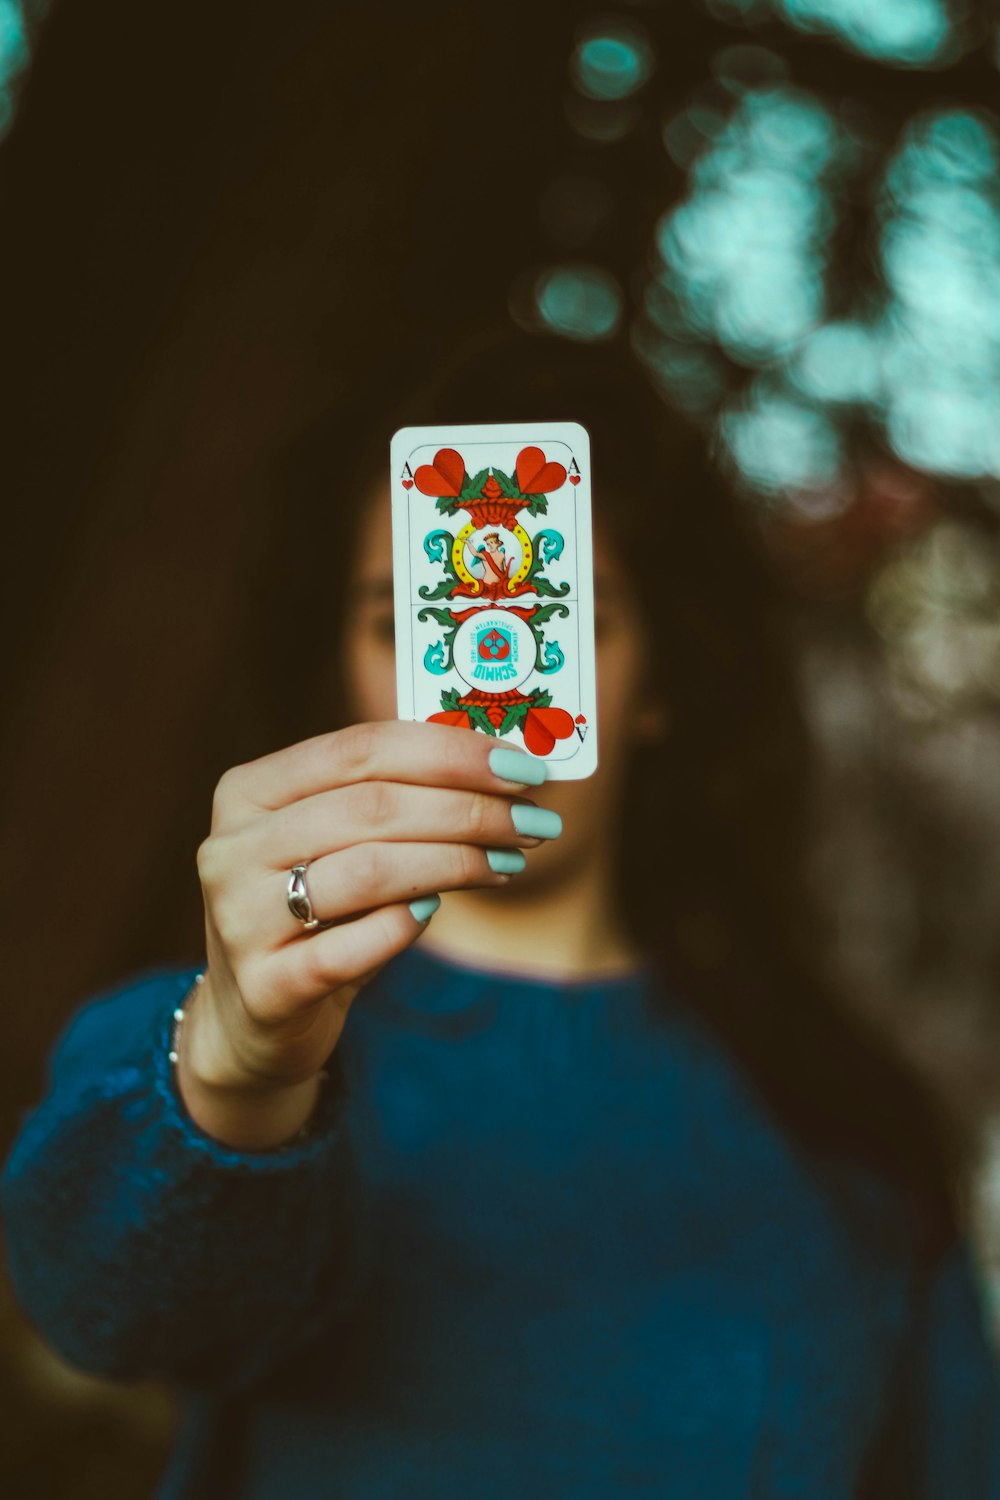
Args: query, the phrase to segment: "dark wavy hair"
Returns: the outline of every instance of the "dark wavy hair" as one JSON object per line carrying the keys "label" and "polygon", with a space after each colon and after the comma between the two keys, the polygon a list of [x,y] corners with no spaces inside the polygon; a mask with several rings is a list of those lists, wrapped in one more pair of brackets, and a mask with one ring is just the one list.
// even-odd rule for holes
{"label": "dark wavy hair", "polygon": [[[395,428],[408,424],[573,419],[591,432],[595,515],[616,544],[641,602],[656,684],[669,707],[670,727],[665,743],[635,753],[617,867],[622,910],[637,940],[660,965],[670,992],[683,997],[749,1076],[772,1112],[814,1160],[839,1174],[845,1162],[862,1162],[897,1185],[913,1213],[914,1233],[930,1247],[948,1243],[955,1229],[953,1145],[918,1082],[834,993],[820,966],[821,926],[803,870],[814,751],[795,688],[792,613],[757,541],[748,506],[730,491],[703,434],[660,401],[631,352],[617,345],[582,345],[547,336],[485,333],[448,358],[425,346],[381,369],[374,385],[346,394],[328,418],[297,440],[285,466],[287,506],[276,518],[274,576],[281,590],[295,579],[300,628],[313,643],[342,630],[345,511],[388,479],[388,442]],[[340,700],[335,650],[328,670],[303,683],[266,627],[257,646],[278,721],[298,736],[329,730]],[[261,615],[267,626],[281,613],[278,598]],[[291,513],[310,516],[309,527],[286,525]]]}

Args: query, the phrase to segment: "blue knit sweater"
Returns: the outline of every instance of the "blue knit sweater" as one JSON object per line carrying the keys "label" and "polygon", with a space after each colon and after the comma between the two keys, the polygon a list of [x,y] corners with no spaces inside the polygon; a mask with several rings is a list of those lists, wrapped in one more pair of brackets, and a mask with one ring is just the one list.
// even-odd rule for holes
{"label": "blue knit sweater", "polygon": [[926,1275],[916,1265],[908,1216],[892,1188],[856,1165],[820,1171],[786,1135],[731,1060],[684,1006],[643,977],[558,985],[458,968],[415,948],[389,965],[350,1010],[313,1137],[274,1153],[240,1153],[213,1142],[186,1117],[166,1061],[172,1011],[195,971],[160,970],[134,979],[79,1011],[56,1048],[48,1095],[25,1123],[4,1171],[3,1200],[12,1276],[24,1308],[53,1346],[79,1367],[118,1376],[163,1375],[183,1388],[185,1417],[161,1495],[246,1500],[405,1500],[475,1496],[479,1500],[609,1500],[633,1494],[683,1500],[849,1500],[878,1473],[874,1494],[917,1500],[1000,1500],[1000,1388],[966,1247],[956,1246]]}

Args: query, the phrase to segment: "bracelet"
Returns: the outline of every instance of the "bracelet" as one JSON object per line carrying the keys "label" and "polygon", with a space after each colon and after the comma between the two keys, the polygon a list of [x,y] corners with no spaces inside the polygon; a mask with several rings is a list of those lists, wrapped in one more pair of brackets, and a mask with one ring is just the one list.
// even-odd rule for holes
{"label": "bracelet", "polygon": [[204,980],[205,975],[203,970],[196,975],[191,988],[181,1003],[173,1012],[173,1025],[170,1048],[168,1058],[171,1064],[176,1067],[178,1060],[178,1050],[181,1026],[185,1018],[187,1005],[191,1001]]}
{"label": "bracelet", "polygon": [[[205,978],[205,970],[197,973],[187,994],[173,1012],[173,1025],[168,1060],[175,1071],[179,1058],[179,1048],[181,1028],[185,1019],[188,1007],[195,997]],[[285,1146],[277,1149],[282,1150],[299,1141],[308,1139],[314,1132],[319,1111],[320,1101],[319,1097],[313,1113]],[[329,1072],[324,1068],[317,1074],[321,1084],[320,1099],[322,1095],[322,1087],[328,1082]]]}

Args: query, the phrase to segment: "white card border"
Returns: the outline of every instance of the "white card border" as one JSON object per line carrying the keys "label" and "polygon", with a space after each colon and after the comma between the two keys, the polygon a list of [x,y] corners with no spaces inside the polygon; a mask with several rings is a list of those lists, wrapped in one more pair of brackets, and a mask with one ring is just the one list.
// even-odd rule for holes
{"label": "white card border", "polygon": [[561,442],[574,449],[587,482],[576,489],[577,610],[579,637],[594,640],[594,650],[578,661],[581,701],[594,703],[594,719],[578,754],[564,761],[546,760],[549,780],[582,780],[595,773],[598,762],[597,736],[599,719],[596,676],[596,646],[593,549],[592,461],[589,432],[582,424],[570,421],[513,423],[406,426],[393,433],[389,446],[397,697],[397,717],[416,722],[413,690],[411,600],[409,595],[411,510],[399,477],[415,446],[463,445],[475,441],[514,442],[545,447],[546,442]]}

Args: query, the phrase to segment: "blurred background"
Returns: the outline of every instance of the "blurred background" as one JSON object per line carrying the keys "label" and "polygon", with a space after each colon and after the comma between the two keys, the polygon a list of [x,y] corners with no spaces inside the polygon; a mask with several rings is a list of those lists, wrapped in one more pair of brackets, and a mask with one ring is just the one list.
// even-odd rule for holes
{"label": "blurred background", "polygon": [[[226,767],[277,747],[274,719],[244,643],[261,626],[259,589],[289,453],[331,407],[390,360],[431,361],[467,334],[503,324],[628,345],[663,397],[713,434],[772,570],[798,649],[800,684],[819,751],[807,871],[823,906],[829,972],[921,1073],[974,1144],[964,1193],[990,1316],[1000,1338],[1000,7],[968,0],[679,0],[598,7],[576,3],[362,5],[0,0],[0,295],[3,299],[5,556],[3,948],[7,992],[0,1071],[0,1147],[43,1086],[44,1056],[70,1010],[127,973],[203,954],[194,850],[207,831],[213,786]],[[41,1346],[0,1291],[0,1484],[8,1497],[146,1496],[159,1469],[174,1421],[168,1392],[112,1386],[71,1372]]]}

